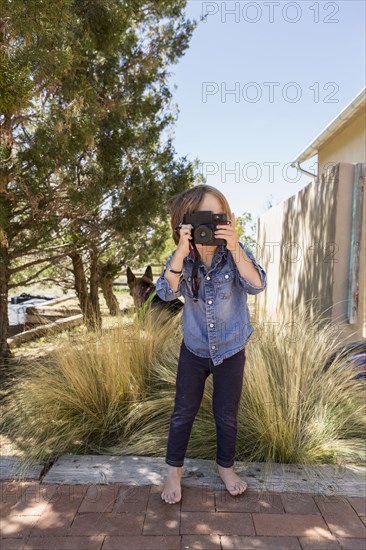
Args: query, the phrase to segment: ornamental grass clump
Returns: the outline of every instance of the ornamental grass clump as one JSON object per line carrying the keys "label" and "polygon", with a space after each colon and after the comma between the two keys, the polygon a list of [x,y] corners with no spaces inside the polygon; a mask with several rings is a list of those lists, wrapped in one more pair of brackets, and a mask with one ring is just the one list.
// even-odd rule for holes
{"label": "ornamental grass clump", "polygon": [[153,372],[157,365],[173,364],[177,361],[176,352],[180,329],[178,317],[170,318],[166,310],[146,316],[144,320],[119,318],[116,326],[110,330],[102,329],[83,338],[74,337],[61,345],[46,356],[28,361],[26,365],[16,367],[16,382],[8,383],[2,403],[2,433],[6,434],[19,450],[23,473],[36,462],[52,463],[60,454],[99,454],[101,447],[124,440],[125,423],[130,410],[150,393],[154,385]]}
{"label": "ornamental grass clump", "polygon": [[[365,464],[366,405],[365,392],[365,379],[354,380],[356,371],[343,365],[352,352],[345,352],[338,356],[326,372],[324,366],[332,353],[340,345],[341,337],[335,325],[323,317],[319,319],[311,315],[308,307],[300,307],[287,317],[282,315],[280,323],[263,312],[259,315],[260,323],[252,319],[255,330],[246,348],[246,359],[243,390],[238,417],[236,460],[246,462],[320,464]],[[116,445],[104,450],[108,453],[165,456],[170,417],[174,406],[176,364],[175,355],[172,363],[157,362],[154,374],[157,380],[155,391],[151,388],[145,399],[132,404],[125,420],[125,437]],[[211,406],[213,389],[212,376],[208,376],[201,406],[194,422],[186,454],[186,458],[201,458],[215,460],[216,444],[215,424]]]}
{"label": "ornamental grass clump", "polygon": [[366,378],[354,379],[357,372],[355,363],[345,364],[355,350],[340,353],[326,371],[324,367],[331,354],[341,345],[341,332],[337,326],[324,317],[319,319],[311,315],[310,307],[297,307],[292,315],[282,317],[279,323],[277,319],[266,317],[266,322],[258,325],[249,349],[244,392],[239,414],[238,458],[252,462],[311,464],[365,464],[366,406],[365,392]]}
{"label": "ornamental grass clump", "polygon": [[[165,456],[170,418],[173,411],[178,360],[182,338],[181,313],[173,317],[163,311],[159,314],[149,312],[144,319],[120,320],[115,328],[101,331],[86,342],[82,340],[62,346],[21,373],[5,398],[3,426],[7,434],[26,453],[25,466],[35,460],[51,462],[61,454],[93,454]],[[365,379],[355,379],[355,370],[344,364],[351,352],[345,352],[338,356],[325,372],[324,365],[341,340],[335,326],[329,321],[312,317],[306,308],[298,308],[288,317],[282,315],[280,323],[260,311],[258,322],[252,314],[254,332],[246,347],[243,393],[239,409],[236,460],[247,462],[314,464],[365,464]],[[215,460],[216,446],[216,431],[212,408],[213,379],[208,376],[200,408],[193,425],[186,457]]]}

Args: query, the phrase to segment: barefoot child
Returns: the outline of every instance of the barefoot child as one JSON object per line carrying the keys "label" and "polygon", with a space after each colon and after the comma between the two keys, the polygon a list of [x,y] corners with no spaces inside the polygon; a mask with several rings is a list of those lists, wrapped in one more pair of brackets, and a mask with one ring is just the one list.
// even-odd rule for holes
{"label": "barefoot child", "polygon": [[[266,272],[256,261],[253,255],[238,239],[235,227],[235,218],[224,195],[217,188],[204,184],[200,184],[173,197],[170,204],[173,235],[177,248],[170,256],[156,284],[156,290],[161,299],[168,301],[180,296],[185,298],[183,313],[183,339],[181,345],[177,371],[175,405],[171,418],[165,462],[168,466],[168,474],[161,498],[171,505],[181,500],[181,473],[193,423],[200,406],[207,376],[213,374],[213,410],[216,426],[217,442],[216,461],[219,473],[228,491],[234,496],[246,491],[247,485],[233,470],[237,431],[237,415],[242,391],[245,359],[245,347],[254,329],[251,324],[247,304],[247,294],[257,294],[266,288]],[[226,239],[226,245],[210,246],[196,243],[193,247],[191,233],[192,225],[182,224],[183,214],[211,210],[214,214],[225,213],[231,224],[219,226],[214,237]]]}

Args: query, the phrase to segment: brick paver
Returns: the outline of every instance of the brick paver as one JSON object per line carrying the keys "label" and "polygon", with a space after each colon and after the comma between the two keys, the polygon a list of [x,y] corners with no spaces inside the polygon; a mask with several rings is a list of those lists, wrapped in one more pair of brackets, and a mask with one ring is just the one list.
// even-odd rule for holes
{"label": "brick paver", "polygon": [[360,516],[366,516],[366,499],[365,499],[361,497],[347,497],[347,499],[351,506],[355,509],[356,513]]}
{"label": "brick paver", "polygon": [[75,537],[73,536],[49,537],[30,537],[23,550],[77,550],[100,550],[104,540],[104,535],[98,535],[96,536]]}
{"label": "brick paver", "polygon": [[314,537],[316,535],[322,538],[330,538],[331,534],[324,519],[321,515],[311,514],[252,514],[256,532],[257,535],[276,536],[295,536],[297,537],[310,536]]}
{"label": "brick paver", "polygon": [[366,499],[359,497],[327,497],[320,495],[261,492],[249,489],[242,495],[232,496],[221,486],[182,487],[182,501],[171,506],[161,499],[162,485],[143,486],[129,485],[52,485],[35,482],[1,482],[0,487],[1,535],[0,550],[186,550],[341,550],[366,550]]}
{"label": "brick paver", "polygon": [[365,550],[366,548],[366,544],[364,539],[354,539],[350,538],[348,539],[344,539],[340,538],[339,541],[341,545],[342,550]]}
{"label": "brick paver", "polygon": [[257,536],[253,537],[245,536],[222,536],[221,539],[222,549],[225,550],[295,550],[302,550],[299,542],[296,537],[265,537]]}
{"label": "brick paver", "polygon": [[[366,538],[366,528],[355,510],[345,498],[333,501],[321,495],[314,498],[327,524],[330,531],[338,538]],[[360,502],[358,504],[359,509],[361,509]]]}
{"label": "brick paver", "polygon": [[290,494],[284,493],[286,494],[281,494],[281,500],[283,504],[285,512],[291,514],[321,514],[314,500],[312,495],[308,494],[297,494],[299,493]]}
{"label": "brick paver", "polygon": [[146,535],[144,536],[127,536],[119,537],[107,536],[103,546],[103,550],[121,550],[125,549],[136,550],[181,550],[181,537],[178,535],[174,536],[156,536]]}
{"label": "brick paver", "polygon": [[215,491],[216,505],[216,511],[260,513],[284,513],[284,507],[280,495],[272,492],[268,493],[254,491],[249,489],[244,493],[235,497],[234,497],[224,488],[219,490]]}
{"label": "brick paver", "polygon": [[182,544],[181,548],[185,550],[188,549],[217,550],[221,550],[220,539],[220,535],[182,535]]}
{"label": "brick paver", "polygon": [[341,544],[338,540],[334,538],[328,539],[323,539],[316,537],[299,537],[300,544],[303,550],[342,550]]}
{"label": "brick paver", "polygon": [[255,531],[251,513],[216,512],[215,513],[205,512],[181,512],[181,519],[180,528],[181,534],[215,534],[222,535],[226,534],[243,535],[254,535]]}

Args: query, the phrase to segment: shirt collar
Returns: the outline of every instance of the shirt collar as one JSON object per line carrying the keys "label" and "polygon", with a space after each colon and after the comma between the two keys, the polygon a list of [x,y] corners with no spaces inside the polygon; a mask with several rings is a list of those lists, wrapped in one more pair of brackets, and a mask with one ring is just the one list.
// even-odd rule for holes
{"label": "shirt collar", "polygon": [[[227,256],[228,251],[226,247],[226,245],[219,245],[213,257],[212,262],[213,266],[215,261],[216,263],[216,260],[221,260],[222,257],[226,258]],[[193,263],[194,259],[190,253],[187,257],[184,259]]]}

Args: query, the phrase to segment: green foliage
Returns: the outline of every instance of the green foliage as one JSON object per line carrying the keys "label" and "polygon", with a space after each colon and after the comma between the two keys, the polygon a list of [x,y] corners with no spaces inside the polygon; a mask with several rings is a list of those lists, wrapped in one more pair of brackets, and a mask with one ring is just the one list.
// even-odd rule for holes
{"label": "green foliage", "polygon": [[27,108],[30,104],[31,99],[33,95],[33,83],[30,77],[30,67],[28,66],[19,67],[14,63],[12,59],[7,57],[3,52],[0,56],[0,113],[9,115]]}
{"label": "green foliage", "polygon": [[[66,254],[78,251],[86,264],[97,254],[101,267],[118,271],[129,262],[141,264],[161,251],[167,233],[166,198],[190,185],[195,178],[192,164],[184,159],[178,159],[171,140],[162,139],[176,120],[171,107],[171,92],[168,86],[169,64],[176,63],[186,50],[196,23],[186,19],[184,13],[185,1],[164,0],[158,3],[138,0],[132,4],[117,0],[79,1],[63,0],[59,2],[28,0],[6,0],[2,2],[3,26],[2,40],[3,61],[0,76],[3,87],[3,113],[9,113],[0,147],[2,157],[12,159],[5,167],[4,176],[8,190],[9,208],[1,207],[9,243],[8,258],[15,269],[9,269],[13,287],[21,283],[19,258],[33,255],[41,264],[47,255],[54,264],[54,274],[60,273],[58,248]],[[28,275],[37,277],[37,270],[31,268]]]}
{"label": "green foliage", "polygon": [[247,212],[242,215],[236,218],[236,227],[239,239],[240,243],[241,242],[250,249],[254,249],[256,242],[256,224],[257,223],[253,222],[251,213]]}

